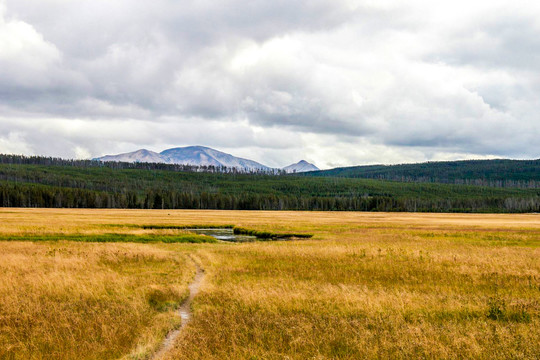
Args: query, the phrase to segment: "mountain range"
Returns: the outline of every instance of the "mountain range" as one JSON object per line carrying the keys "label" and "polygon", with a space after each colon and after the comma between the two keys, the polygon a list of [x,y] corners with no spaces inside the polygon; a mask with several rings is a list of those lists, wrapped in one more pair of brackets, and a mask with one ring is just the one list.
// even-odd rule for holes
{"label": "mountain range", "polygon": [[[200,146],[188,146],[168,149],[159,153],[145,149],[141,149],[133,152],[114,155],[108,155],[96,158],[96,160],[104,161],[127,162],[143,162],[156,163],[179,164],[199,166],[220,166],[232,168],[236,168],[243,171],[272,171],[274,169],[255,161],[234,156],[208,147]],[[319,170],[316,166],[302,159],[300,162],[282,168],[288,173],[293,173]]]}

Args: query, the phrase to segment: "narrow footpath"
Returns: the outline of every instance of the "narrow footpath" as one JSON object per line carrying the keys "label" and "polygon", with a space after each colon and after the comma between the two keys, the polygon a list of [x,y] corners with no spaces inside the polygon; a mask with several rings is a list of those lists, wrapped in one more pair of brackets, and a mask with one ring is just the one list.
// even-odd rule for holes
{"label": "narrow footpath", "polygon": [[201,283],[205,276],[204,270],[194,261],[196,268],[196,274],[193,280],[189,286],[189,296],[181,305],[178,310],[178,314],[181,316],[182,321],[180,327],[168,333],[161,347],[154,355],[151,359],[156,360],[161,359],[172,347],[175,341],[187,324],[191,321],[192,317],[191,304],[194,297],[198,294]]}

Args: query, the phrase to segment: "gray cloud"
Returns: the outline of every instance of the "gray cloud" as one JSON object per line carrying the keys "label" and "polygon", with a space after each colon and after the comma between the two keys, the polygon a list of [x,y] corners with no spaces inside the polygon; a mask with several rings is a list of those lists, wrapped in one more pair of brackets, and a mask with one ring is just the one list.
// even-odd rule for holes
{"label": "gray cloud", "polygon": [[452,64],[469,65],[486,68],[507,69],[538,72],[540,65],[540,39],[538,35],[540,28],[536,14],[515,14],[509,13],[503,18],[492,15],[480,21],[475,28],[461,29],[450,35],[448,46],[442,51],[436,54],[437,58]]}
{"label": "gray cloud", "polygon": [[538,157],[540,128],[536,114],[540,104],[539,60],[540,52],[540,6],[532,1],[519,4],[503,0],[476,2],[465,8],[461,0],[454,3],[414,0],[404,5],[396,1],[327,0],[307,1],[171,1],[96,1],[0,0],[0,152],[18,152],[75,157],[100,155],[146,147],[161,151],[164,147],[197,144],[209,145],[277,167],[304,158],[325,166],[479,157]]}

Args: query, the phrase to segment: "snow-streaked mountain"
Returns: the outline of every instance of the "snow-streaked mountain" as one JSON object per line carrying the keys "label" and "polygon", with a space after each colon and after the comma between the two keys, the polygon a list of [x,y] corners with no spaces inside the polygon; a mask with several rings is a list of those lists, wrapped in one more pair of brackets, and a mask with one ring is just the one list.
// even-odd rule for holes
{"label": "snow-streaked mountain", "polygon": [[319,168],[312,164],[304,160],[302,160],[297,163],[293,164],[292,164],[283,168],[287,173],[297,173],[302,172],[315,171],[319,170]]}
{"label": "snow-streaked mountain", "polygon": [[143,149],[134,152],[115,155],[107,155],[95,159],[102,161],[135,162],[145,162],[192,165],[199,166],[207,166],[211,165],[216,166],[232,167],[246,171],[258,170],[269,171],[273,169],[254,161],[234,156],[211,148],[200,146],[188,146],[169,149],[163,151],[159,153]]}
{"label": "snow-streaked mountain", "polygon": [[95,159],[105,162],[109,161],[114,162],[140,162],[157,163],[161,163],[166,162],[160,154],[149,150],[141,149],[133,152],[114,155],[108,155]]}
{"label": "snow-streaked mountain", "polygon": [[[200,146],[188,146],[168,149],[159,153],[144,149],[138,150],[133,152],[114,155],[108,155],[96,158],[95,160],[103,161],[130,162],[137,162],[160,163],[189,165],[200,166],[208,166],[212,165],[217,167],[221,166],[231,168],[236,168],[242,171],[256,171],[260,170],[264,171],[273,172],[276,170],[252,160],[237,157],[208,147]],[[288,166],[282,169],[288,173],[295,173],[320,170],[316,166],[304,160]]]}
{"label": "snow-streaked mountain", "polygon": [[253,170],[271,170],[270,168],[255,161],[237,157],[211,148],[200,146],[190,146],[186,147],[182,147],[169,149],[162,152],[160,154],[168,163],[177,164],[204,165],[209,165],[231,167],[248,171]]}

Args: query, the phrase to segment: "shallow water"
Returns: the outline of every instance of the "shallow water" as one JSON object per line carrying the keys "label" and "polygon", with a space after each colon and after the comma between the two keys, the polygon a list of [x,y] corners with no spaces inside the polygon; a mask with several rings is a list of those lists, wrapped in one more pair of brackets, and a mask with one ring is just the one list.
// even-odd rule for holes
{"label": "shallow water", "polygon": [[187,231],[195,233],[200,234],[211,236],[219,240],[231,242],[251,242],[256,241],[257,238],[255,236],[241,235],[237,235],[233,233],[233,229],[229,228],[212,228],[210,229],[184,229]]}

